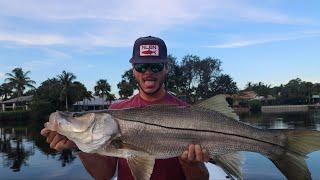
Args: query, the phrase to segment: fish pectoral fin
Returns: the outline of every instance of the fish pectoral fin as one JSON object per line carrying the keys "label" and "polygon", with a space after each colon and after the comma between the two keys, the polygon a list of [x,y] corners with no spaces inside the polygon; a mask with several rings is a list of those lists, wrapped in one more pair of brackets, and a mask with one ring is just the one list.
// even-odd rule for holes
{"label": "fish pectoral fin", "polygon": [[131,170],[132,174],[135,179],[136,180],[149,180],[153,171],[154,163],[155,165],[155,158],[153,157],[148,155],[144,156],[136,156],[134,155],[126,159]]}
{"label": "fish pectoral fin", "polygon": [[239,120],[239,117],[229,105],[227,101],[226,100],[225,95],[221,94],[219,95],[217,95],[203,101],[193,106],[209,110],[213,110],[218,112],[226,116],[236,120]]}
{"label": "fish pectoral fin", "polygon": [[237,179],[243,179],[242,175],[242,171],[241,168],[243,164],[244,159],[241,155],[240,153],[236,152],[237,153],[232,153],[223,155],[219,155],[211,158],[210,162],[219,166],[230,176],[231,176],[230,178],[234,177]]}

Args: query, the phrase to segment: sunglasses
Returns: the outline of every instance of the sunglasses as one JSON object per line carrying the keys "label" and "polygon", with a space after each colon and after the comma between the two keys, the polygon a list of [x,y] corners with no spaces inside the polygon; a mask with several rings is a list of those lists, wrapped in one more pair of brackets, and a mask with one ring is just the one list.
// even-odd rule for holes
{"label": "sunglasses", "polygon": [[138,63],[134,64],[134,69],[139,72],[141,73],[145,73],[149,67],[151,70],[151,71],[155,73],[160,72],[164,69],[164,63]]}

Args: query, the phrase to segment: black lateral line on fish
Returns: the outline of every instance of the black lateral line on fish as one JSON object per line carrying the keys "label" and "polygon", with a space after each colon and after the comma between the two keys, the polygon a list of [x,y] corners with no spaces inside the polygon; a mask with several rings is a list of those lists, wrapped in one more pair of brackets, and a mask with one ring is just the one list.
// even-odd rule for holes
{"label": "black lateral line on fish", "polygon": [[133,120],[122,118],[115,118],[118,119],[126,121],[135,122],[144,124],[151,125],[164,128],[176,130],[188,130],[197,132],[201,132],[214,133],[233,136],[244,138],[250,139],[256,141],[258,141],[269,144],[282,147],[283,148],[285,148],[286,147],[278,144],[277,144],[266,141],[260,140],[245,136],[222,132],[209,130],[201,130],[189,128],[184,128],[170,127],[162,125],[156,124],[140,121]]}

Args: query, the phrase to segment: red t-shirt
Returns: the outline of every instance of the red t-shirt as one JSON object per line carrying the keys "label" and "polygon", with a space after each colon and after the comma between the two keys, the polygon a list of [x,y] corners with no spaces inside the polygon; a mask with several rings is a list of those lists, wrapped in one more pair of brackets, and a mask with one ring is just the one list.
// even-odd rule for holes
{"label": "red t-shirt", "polygon": [[[175,179],[173,180],[185,179],[185,176],[180,164],[179,160],[176,156],[176,158],[163,159],[159,159],[155,161],[153,172],[150,179],[154,180]],[[143,107],[154,104],[173,104],[179,106],[188,106],[187,103],[173,96],[166,92],[166,95],[160,100],[153,102],[149,102],[142,99],[138,94],[131,98],[127,100],[117,103],[112,104],[109,109],[121,109],[126,108]],[[118,180],[134,180],[129,167],[126,159],[118,158]]]}

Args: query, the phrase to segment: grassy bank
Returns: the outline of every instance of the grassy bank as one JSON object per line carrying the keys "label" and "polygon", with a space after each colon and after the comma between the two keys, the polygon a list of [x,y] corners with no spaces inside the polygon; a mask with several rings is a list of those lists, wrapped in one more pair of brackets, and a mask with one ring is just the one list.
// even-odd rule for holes
{"label": "grassy bank", "polygon": [[0,112],[0,121],[5,121],[18,120],[22,120],[29,119],[30,115],[30,111],[20,110],[16,111],[10,111]]}

